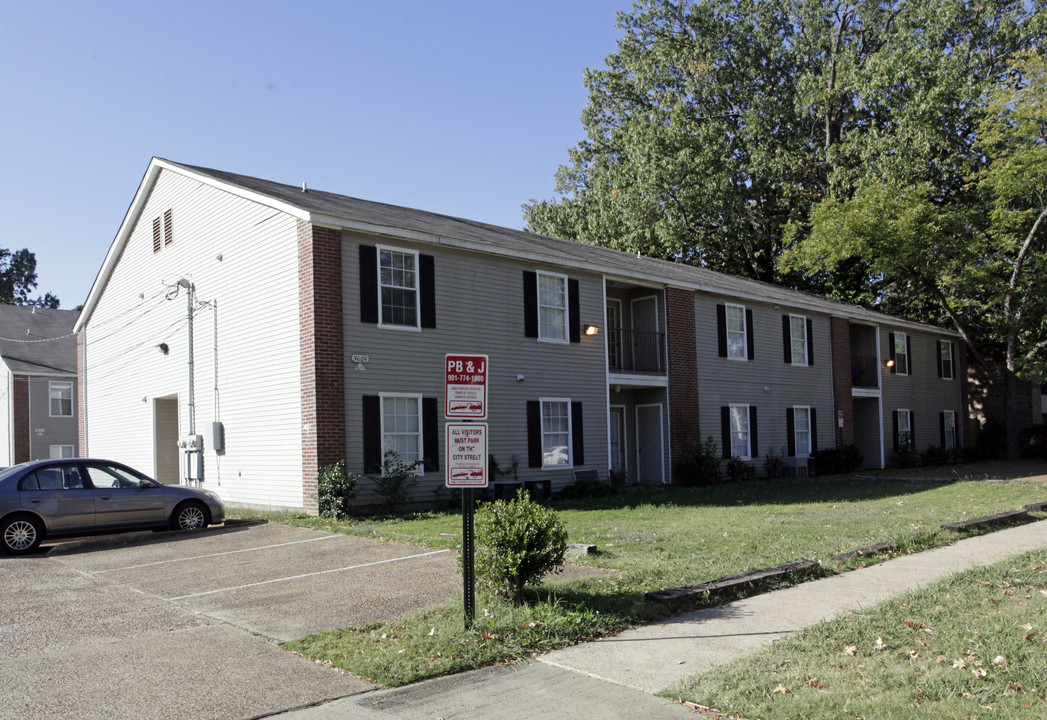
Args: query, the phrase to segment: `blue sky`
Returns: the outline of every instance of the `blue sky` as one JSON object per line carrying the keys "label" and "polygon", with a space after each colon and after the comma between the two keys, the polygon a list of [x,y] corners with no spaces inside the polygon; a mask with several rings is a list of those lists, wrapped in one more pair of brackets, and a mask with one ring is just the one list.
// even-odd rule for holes
{"label": "blue sky", "polygon": [[586,100],[583,70],[602,67],[620,35],[615,13],[631,8],[630,0],[530,0],[526,2],[407,0],[201,2],[0,0],[0,79],[5,94],[0,117],[0,195],[3,199],[2,247],[33,250],[38,260],[39,293],[54,292],[66,309],[83,303],[152,155],[294,184],[520,228],[522,202],[554,195],[554,173],[583,135],[580,119]]}

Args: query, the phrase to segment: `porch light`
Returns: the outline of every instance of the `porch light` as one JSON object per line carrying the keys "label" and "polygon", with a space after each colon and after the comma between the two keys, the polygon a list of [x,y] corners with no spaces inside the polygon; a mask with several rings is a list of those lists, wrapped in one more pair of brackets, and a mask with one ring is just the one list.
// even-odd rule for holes
{"label": "porch light", "polygon": [[893,368],[895,364],[895,360],[893,359],[888,359],[885,364],[885,365],[888,369]]}
{"label": "porch light", "polygon": [[594,336],[598,334],[599,330],[598,326],[590,324],[584,326],[584,333],[588,336]]}

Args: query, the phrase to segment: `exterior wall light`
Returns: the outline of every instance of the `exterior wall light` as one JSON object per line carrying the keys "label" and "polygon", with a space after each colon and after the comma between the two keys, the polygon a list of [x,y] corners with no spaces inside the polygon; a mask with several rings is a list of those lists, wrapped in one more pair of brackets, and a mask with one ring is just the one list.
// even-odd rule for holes
{"label": "exterior wall light", "polygon": [[893,368],[895,364],[895,360],[891,359],[888,359],[885,364],[885,367],[889,369],[889,368]]}
{"label": "exterior wall light", "polygon": [[584,326],[584,333],[589,336],[594,336],[598,334],[599,328],[595,325],[588,324]]}

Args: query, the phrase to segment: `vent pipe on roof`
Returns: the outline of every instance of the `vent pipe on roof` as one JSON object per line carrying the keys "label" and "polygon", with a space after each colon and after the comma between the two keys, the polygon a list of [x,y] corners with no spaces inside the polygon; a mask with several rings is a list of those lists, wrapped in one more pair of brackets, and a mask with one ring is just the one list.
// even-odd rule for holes
{"label": "vent pipe on roof", "polygon": [[307,186],[305,181],[303,181],[302,184],[302,191],[303,193],[307,192]]}

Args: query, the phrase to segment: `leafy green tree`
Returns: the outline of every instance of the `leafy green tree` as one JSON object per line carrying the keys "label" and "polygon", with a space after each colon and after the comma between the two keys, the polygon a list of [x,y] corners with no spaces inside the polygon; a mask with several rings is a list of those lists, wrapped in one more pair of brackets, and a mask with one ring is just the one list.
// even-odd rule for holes
{"label": "leafy green tree", "polygon": [[977,123],[972,162],[966,163],[955,193],[963,199],[948,198],[940,186],[929,182],[905,185],[904,178],[864,186],[850,198],[825,200],[811,212],[808,236],[783,258],[783,264],[795,263],[817,272],[854,257],[861,257],[871,278],[875,278],[886,306],[912,302],[925,304],[924,313],[942,316],[962,335],[975,359],[990,378],[998,375],[984,357],[990,349],[1003,357],[1002,381],[1007,456],[1018,457],[1017,378],[1024,374],[1042,374],[1047,364],[1047,119],[1047,64],[1041,53],[1016,53],[1003,78],[987,92],[984,112]]}
{"label": "leafy green tree", "polygon": [[36,258],[34,254],[27,249],[12,251],[0,247],[0,304],[11,304],[53,308],[59,308],[59,299],[49,292],[34,299],[29,295],[37,286]]}
{"label": "leafy green tree", "polygon": [[862,0],[646,0],[617,18],[625,33],[605,69],[586,72],[589,101],[582,118],[587,137],[569,152],[569,163],[557,171],[557,198],[525,204],[527,229],[832,294],[844,300],[874,304],[881,299],[862,258],[851,255],[818,270],[777,263],[781,252],[804,238],[811,209],[825,198],[850,198],[865,185],[883,182],[934,187],[936,201],[967,201],[966,171],[979,161],[973,145],[986,91],[1007,71],[1006,62],[1016,51],[1042,42],[1042,0],[943,0],[933,3]]}

